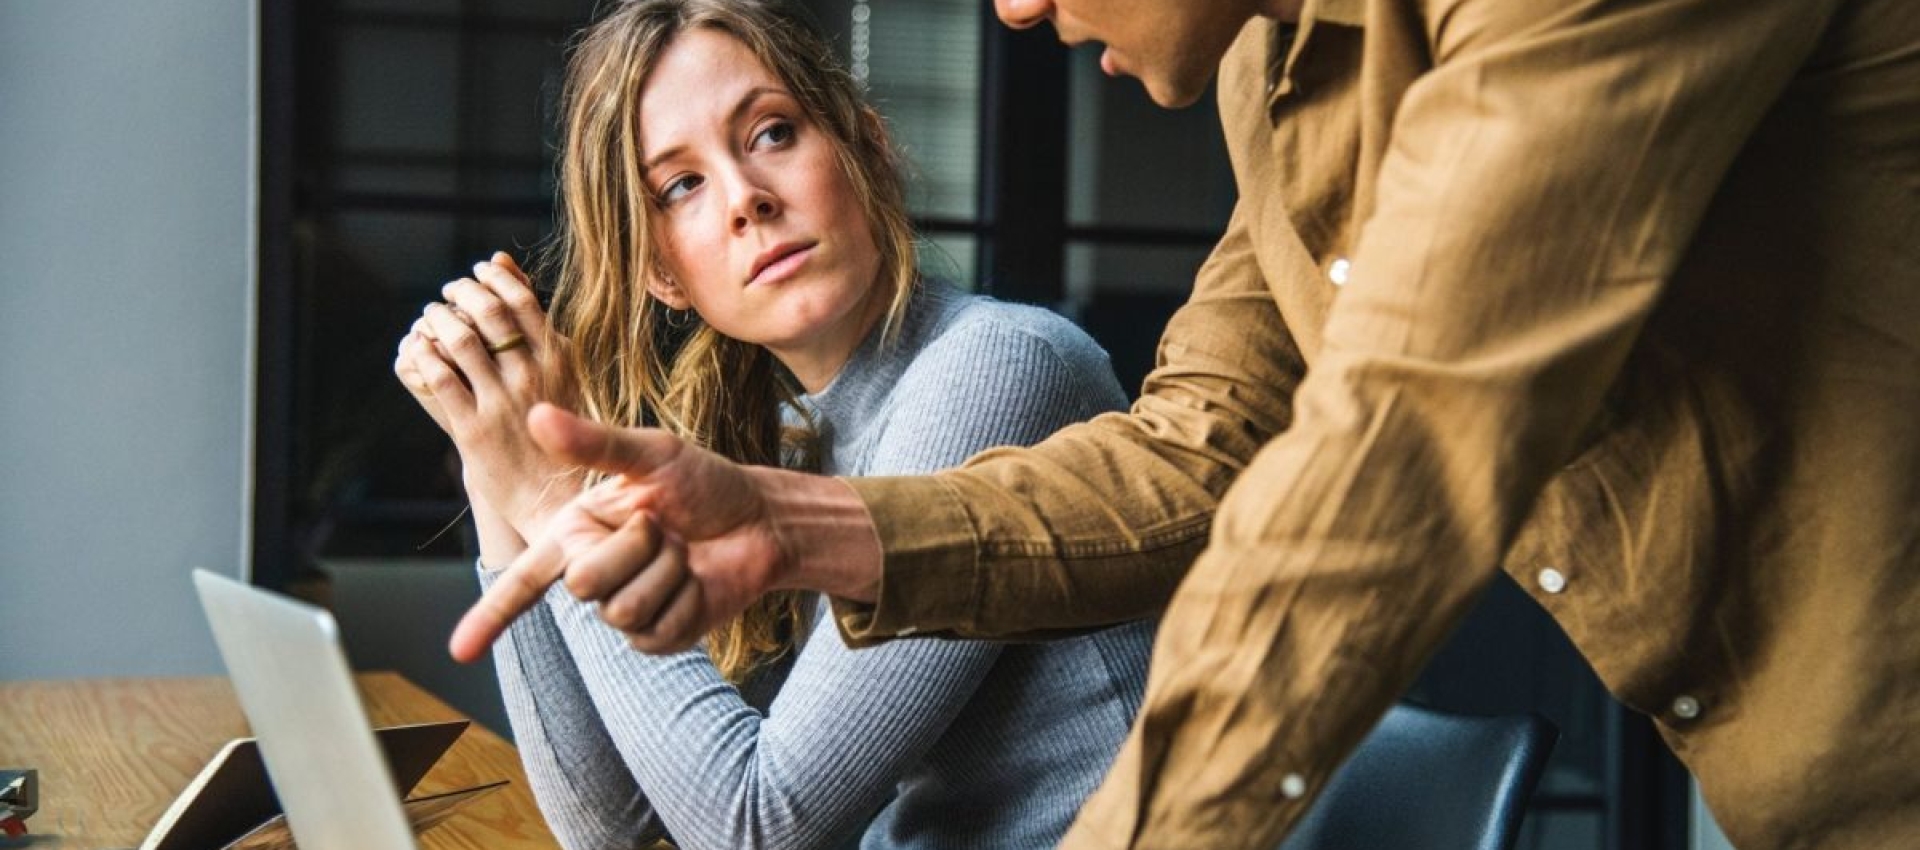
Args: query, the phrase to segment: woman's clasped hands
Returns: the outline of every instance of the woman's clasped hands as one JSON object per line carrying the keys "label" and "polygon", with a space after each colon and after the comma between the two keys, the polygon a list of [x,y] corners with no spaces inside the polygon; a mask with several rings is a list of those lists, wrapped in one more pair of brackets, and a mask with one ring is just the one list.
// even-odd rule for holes
{"label": "woman's clasped hands", "polygon": [[579,491],[583,473],[551,459],[530,440],[525,425],[527,412],[540,400],[568,405],[573,395],[571,377],[556,366],[565,340],[553,330],[524,271],[507,252],[498,252],[473,267],[473,275],[447,283],[442,289],[443,302],[429,303],[399,344],[393,371],[412,395],[456,445],[479,536],[483,563],[498,566],[517,556],[550,513]]}

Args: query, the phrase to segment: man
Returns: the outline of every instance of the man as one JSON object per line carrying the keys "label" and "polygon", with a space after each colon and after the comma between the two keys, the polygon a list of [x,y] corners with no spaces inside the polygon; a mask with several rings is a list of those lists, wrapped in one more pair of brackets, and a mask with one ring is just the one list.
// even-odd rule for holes
{"label": "man", "polygon": [[1031,451],[998,450],[934,478],[838,481],[730,466],[655,431],[610,432],[546,407],[529,419],[537,439],[559,456],[625,475],[575,500],[455,634],[455,653],[467,657],[560,575],[645,650],[678,648],[767,588],[807,586],[834,594],[845,635],[864,642],[917,632],[1026,637],[1154,613],[1178,583],[1160,632],[1146,706],[1115,767],[1066,840],[1065,847],[1271,847],[1501,566],[1553,613],[1618,698],[1653,717],[1740,848],[1920,846],[1920,416],[1920,7],[1906,0],[1576,2],[1533,0],[998,0],[998,14],[1016,28],[1051,19],[1064,41],[1104,40],[1107,71],[1137,75],[1162,105],[1191,102],[1214,72],[1241,199],[1227,232],[1166,332],[1158,365],[1134,411],[1071,428]]}

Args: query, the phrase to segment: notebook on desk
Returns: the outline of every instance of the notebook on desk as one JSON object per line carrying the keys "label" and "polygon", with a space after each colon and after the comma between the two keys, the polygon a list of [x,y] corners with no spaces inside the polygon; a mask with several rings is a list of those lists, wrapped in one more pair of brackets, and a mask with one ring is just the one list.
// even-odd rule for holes
{"label": "notebook on desk", "polygon": [[[403,802],[403,798],[464,729],[465,721],[372,730],[362,707],[330,613],[207,571],[195,570],[194,583],[234,688],[256,738],[234,741],[221,750],[162,819],[142,847],[163,850],[183,840],[198,847],[278,848],[297,845],[305,850],[414,850],[414,834],[446,819],[460,804],[500,787],[504,782]],[[266,790],[266,821],[243,819],[237,832],[231,822],[195,827],[197,817],[261,809],[260,764],[272,788]],[[192,827],[205,833],[189,840],[184,833]]]}

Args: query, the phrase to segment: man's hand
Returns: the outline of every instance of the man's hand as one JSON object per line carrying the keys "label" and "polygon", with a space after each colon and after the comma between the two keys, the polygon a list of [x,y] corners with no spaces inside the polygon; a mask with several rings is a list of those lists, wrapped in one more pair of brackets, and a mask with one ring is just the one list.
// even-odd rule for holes
{"label": "man's hand", "polygon": [[[576,598],[600,603],[602,618],[628,635],[635,648],[654,653],[683,650],[766,592],[781,587],[808,587],[870,600],[878,579],[879,547],[870,522],[850,487],[833,479],[736,464],[657,429],[617,429],[583,420],[550,405],[538,405],[527,416],[531,436],[554,460],[607,472],[615,476],[578,496],[552,516],[543,534],[502,573],[456,628],[449,648],[456,659],[472,662],[519,615],[538,603],[550,585],[561,579]],[[809,563],[833,563],[832,573],[809,574]]]}

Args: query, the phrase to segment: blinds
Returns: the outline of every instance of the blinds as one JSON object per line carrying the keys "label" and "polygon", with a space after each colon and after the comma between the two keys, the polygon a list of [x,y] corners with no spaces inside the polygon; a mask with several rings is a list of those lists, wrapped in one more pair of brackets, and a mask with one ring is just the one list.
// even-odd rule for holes
{"label": "blinds", "polygon": [[851,4],[848,43],[852,70],[868,85],[870,98],[886,117],[909,163],[911,209],[916,216],[973,220],[978,214],[979,85],[982,14],[980,0],[860,0]]}

